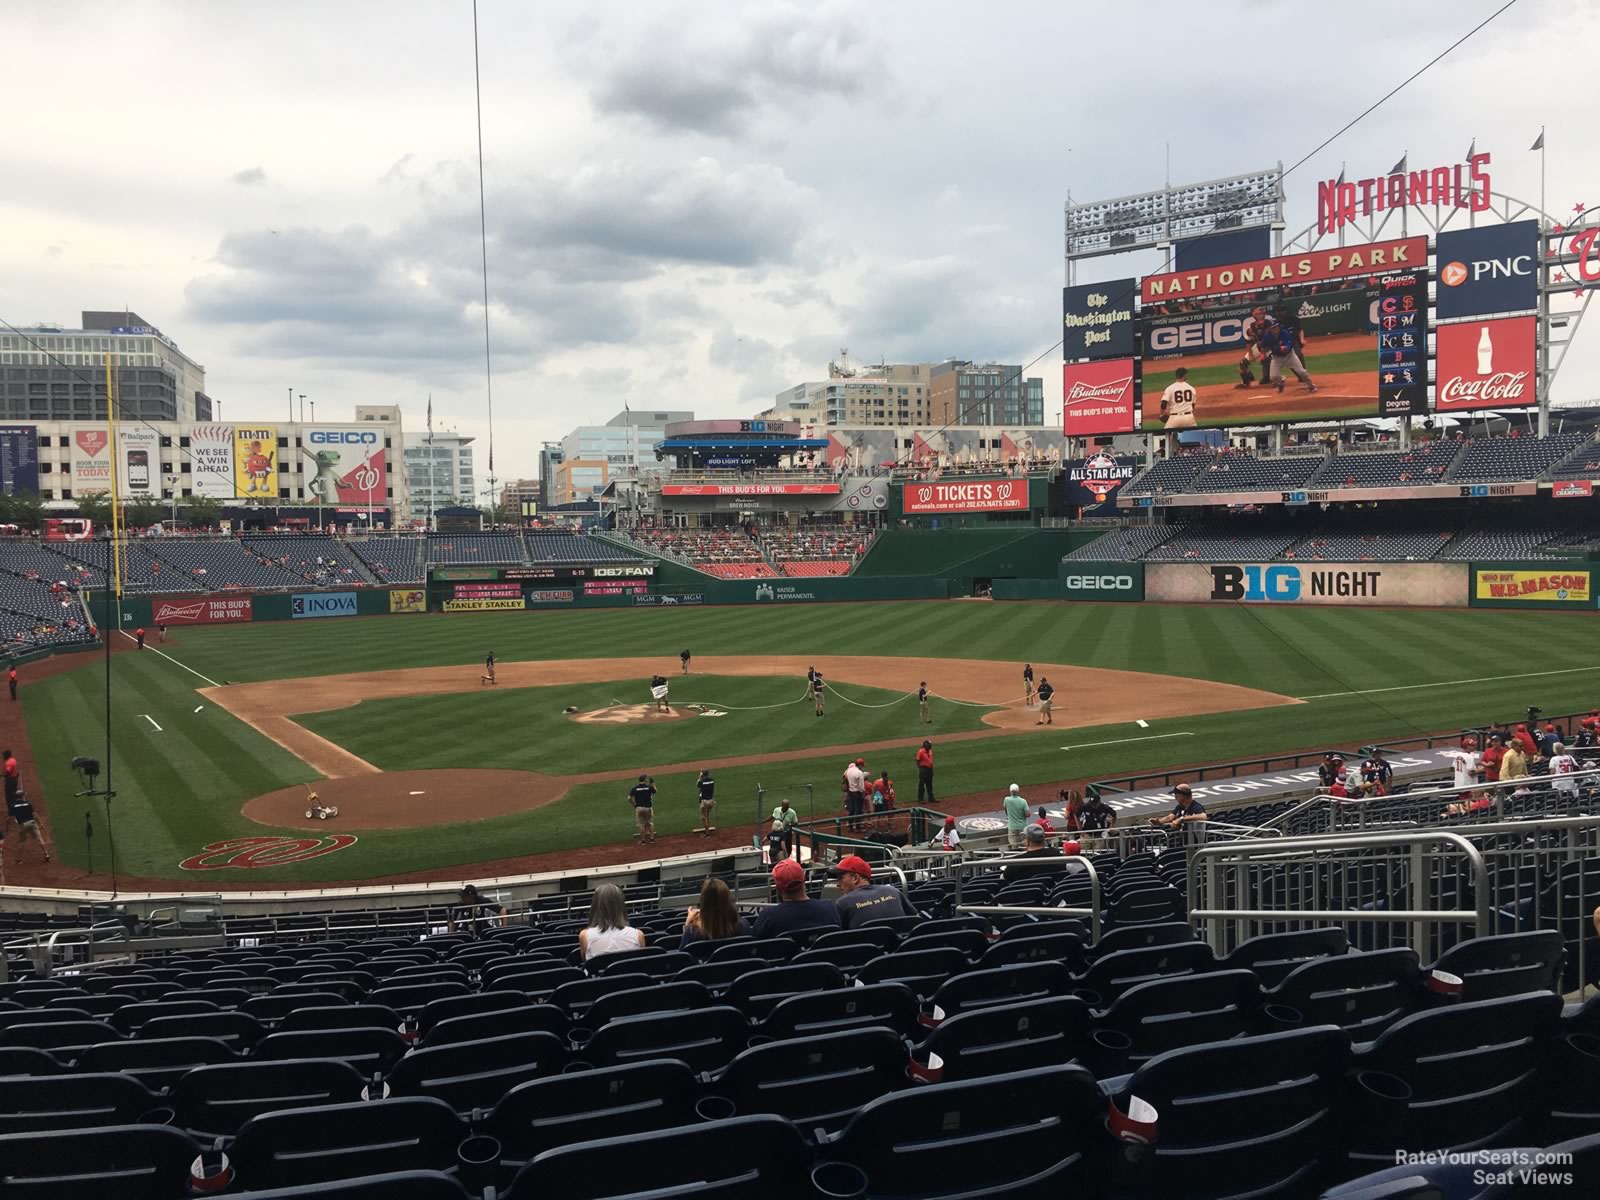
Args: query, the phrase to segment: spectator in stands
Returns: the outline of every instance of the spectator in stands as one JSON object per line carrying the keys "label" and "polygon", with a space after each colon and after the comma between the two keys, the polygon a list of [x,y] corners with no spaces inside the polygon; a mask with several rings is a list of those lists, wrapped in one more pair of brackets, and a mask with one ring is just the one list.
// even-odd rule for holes
{"label": "spectator in stands", "polygon": [[1512,740],[1525,757],[1530,760],[1538,756],[1539,752],[1537,742],[1525,724],[1516,724]]}
{"label": "spectator in stands", "polygon": [[888,775],[887,770],[882,770],[875,786],[881,793],[883,797],[883,815],[886,826],[888,816],[896,808],[896,798],[893,782]]}
{"label": "spectator in stands", "polygon": [[1448,757],[1452,759],[1453,777],[1453,786],[1463,794],[1462,798],[1473,789],[1478,780],[1482,767],[1476,748],[1476,741],[1472,736],[1462,738],[1460,749],[1446,752]]}
{"label": "spectator in stands", "polygon": [[790,858],[794,850],[794,836],[793,831],[799,819],[799,814],[790,804],[788,798],[782,798],[771,814],[771,833],[775,846],[781,846],[783,858]]}
{"label": "spectator in stands", "polygon": [[1040,871],[1059,871],[1063,868],[1062,856],[1048,845],[1045,831],[1036,823],[1029,823],[1024,830],[1022,854],[1009,862],[1002,870],[1002,878],[1008,881]]}
{"label": "spectator in stands", "polygon": [[728,885],[720,879],[709,878],[702,884],[698,906],[691,906],[687,911],[680,945],[685,948],[695,941],[710,941],[749,936],[750,928],[747,921],[738,912]]}
{"label": "spectator in stands", "polygon": [[865,811],[866,776],[864,759],[859,757],[847,764],[841,776],[841,785],[844,795],[844,806],[846,814],[852,818],[851,827],[856,827]]}
{"label": "spectator in stands", "polygon": [[1019,786],[1014,783],[1009,786],[1008,793],[1003,804],[1007,825],[1007,839],[1008,849],[1019,850],[1023,848],[1025,827],[1029,824],[1029,806],[1027,800],[1021,795]]}
{"label": "spectator in stands", "polygon": [[1189,824],[1205,822],[1209,820],[1209,815],[1202,804],[1194,799],[1190,785],[1181,783],[1174,789],[1175,805],[1171,813],[1149,819],[1149,825],[1177,830]]}
{"label": "spectator in stands", "polygon": [[931,806],[935,803],[933,777],[933,749],[931,741],[925,739],[916,753],[915,758],[918,774],[917,804]]}
{"label": "spectator in stands", "polygon": [[931,841],[931,846],[935,849],[954,852],[959,851],[961,840],[956,825],[956,817],[950,816],[945,819],[944,825]]}
{"label": "spectator in stands", "polygon": [[1104,800],[1098,787],[1090,783],[1085,790],[1085,801],[1081,819],[1084,831],[1098,833],[1117,827],[1117,813]]}
{"label": "spectator in stands", "polygon": [[475,936],[507,917],[508,911],[504,905],[498,905],[484,898],[474,884],[469,883],[461,889],[457,905],[452,908],[447,926],[448,931],[453,933],[459,930],[471,933]]}
{"label": "spectator in stands", "polygon": [[1527,755],[1524,748],[1525,730],[1518,726],[1523,737],[1514,738],[1506,747],[1499,763],[1499,780],[1504,781],[1526,778],[1529,774]]}
{"label": "spectator in stands", "polygon": [[585,962],[610,954],[635,951],[644,948],[645,932],[629,925],[623,893],[615,884],[604,883],[596,886],[592,898],[588,926],[579,932],[578,941],[582,958]]}
{"label": "spectator in stands", "polygon": [[[1063,806],[1063,830],[1068,833],[1075,833],[1083,830],[1083,798],[1077,790],[1064,788],[1059,790],[1058,797]],[[1042,806],[1038,812],[1042,815],[1044,811]]]}
{"label": "spectator in stands", "polygon": [[1506,751],[1504,734],[1496,732],[1491,735],[1489,744],[1480,755],[1480,779],[1484,782],[1496,782],[1500,779],[1501,765]]}
{"label": "spectator in stands", "polygon": [[1041,804],[1036,810],[1034,823],[1038,825],[1046,835],[1052,834],[1055,830],[1048,817],[1046,808]]}
{"label": "spectator in stands", "polygon": [[809,898],[806,891],[805,872],[799,863],[786,859],[774,866],[770,875],[779,901],[763,909],[757,919],[753,931],[756,938],[781,937],[803,929],[840,927],[840,915],[836,904],[825,900]]}
{"label": "spectator in stands", "polygon": [[1565,739],[1561,731],[1552,722],[1547,722],[1540,733],[1535,737],[1538,744],[1538,758],[1546,759],[1554,756],[1554,746],[1558,743],[1564,743]]}
{"label": "spectator in stands", "polygon": [[1568,801],[1575,799],[1578,793],[1578,780],[1573,777],[1578,768],[1577,759],[1568,752],[1564,744],[1559,741],[1552,743],[1548,766],[1549,773],[1553,778],[1553,787]]}
{"label": "spectator in stands", "polygon": [[1070,876],[1088,873],[1089,866],[1082,856],[1082,847],[1080,842],[1070,839],[1062,842],[1061,853],[1065,860],[1063,867],[1064,873]]}
{"label": "spectator in stands", "polygon": [[1332,786],[1337,770],[1335,765],[1338,759],[1332,752],[1326,752],[1317,769],[1319,784],[1319,790],[1326,791]]}
{"label": "spectator in stands", "polygon": [[872,866],[858,855],[847,855],[830,872],[837,877],[840,894],[836,901],[842,928],[849,929],[905,916],[915,916],[916,912],[898,889],[889,884],[872,884]]}
{"label": "spectator in stands", "polygon": [[1389,795],[1393,772],[1380,747],[1371,747],[1369,755],[1361,767],[1362,789],[1366,796],[1385,796]]}

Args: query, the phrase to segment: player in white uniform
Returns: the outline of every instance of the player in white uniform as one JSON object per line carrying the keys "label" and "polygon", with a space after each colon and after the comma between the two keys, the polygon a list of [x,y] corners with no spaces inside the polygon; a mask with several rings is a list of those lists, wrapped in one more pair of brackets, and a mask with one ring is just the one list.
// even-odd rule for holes
{"label": "player in white uniform", "polygon": [[1196,428],[1195,411],[1196,390],[1187,381],[1188,368],[1178,367],[1174,373],[1176,379],[1163,390],[1160,405],[1160,411],[1166,430],[1184,430]]}
{"label": "player in white uniform", "polygon": [[1262,384],[1267,382],[1269,367],[1265,355],[1260,349],[1258,343],[1266,314],[1262,307],[1255,307],[1242,325],[1242,335],[1245,344],[1243,356],[1238,364],[1240,382],[1235,385],[1235,389],[1248,389],[1256,383],[1251,365],[1258,360],[1262,363]]}

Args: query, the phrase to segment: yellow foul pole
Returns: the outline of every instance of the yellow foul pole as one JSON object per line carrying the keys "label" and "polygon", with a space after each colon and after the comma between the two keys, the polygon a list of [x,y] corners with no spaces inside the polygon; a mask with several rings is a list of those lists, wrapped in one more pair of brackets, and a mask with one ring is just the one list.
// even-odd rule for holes
{"label": "yellow foul pole", "polygon": [[[111,352],[106,352],[105,359],[109,446],[112,554],[112,585],[117,602],[119,629],[121,624],[121,601],[123,593],[123,581],[118,459],[119,448]],[[108,628],[106,636],[111,636]]]}

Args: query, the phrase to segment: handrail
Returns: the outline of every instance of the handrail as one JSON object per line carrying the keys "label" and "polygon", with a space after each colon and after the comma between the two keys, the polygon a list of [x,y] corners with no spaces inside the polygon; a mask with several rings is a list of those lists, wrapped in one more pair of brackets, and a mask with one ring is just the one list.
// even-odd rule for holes
{"label": "handrail", "polygon": [[1535,788],[1556,792],[1555,781],[1560,780],[1591,780],[1600,782],[1600,768],[1559,775],[1521,776],[1513,779],[1476,783],[1465,789],[1450,783],[1381,796],[1337,797],[1320,790],[1298,805],[1262,823],[1257,829],[1278,831],[1287,820],[1314,807],[1320,807],[1355,812],[1364,823],[1367,810],[1378,804],[1392,804],[1398,801],[1425,800],[1431,799],[1454,800],[1467,792],[1495,792],[1496,815],[1503,815],[1500,811],[1505,794]]}
{"label": "handrail", "polygon": [[[1018,856],[1010,856],[1002,858],[963,859],[950,863],[950,873],[954,876],[955,886],[953,900],[956,911],[962,910],[962,879],[968,870],[987,870],[996,865],[1003,867],[1009,863],[1024,864],[1035,871],[1039,860]],[[1100,936],[1101,886],[1098,872],[1092,860],[1085,856],[1077,859],[1088,876],[1091,884],[1090,909],[1086,914],[1082,909],[1052,908],[1046,911],[1059,915],[1087,915],[1091,921],[1092,940],[1098,941]],[[1020,906],[1014,909],[1002,906],[1002,911],[1027,911]]]}

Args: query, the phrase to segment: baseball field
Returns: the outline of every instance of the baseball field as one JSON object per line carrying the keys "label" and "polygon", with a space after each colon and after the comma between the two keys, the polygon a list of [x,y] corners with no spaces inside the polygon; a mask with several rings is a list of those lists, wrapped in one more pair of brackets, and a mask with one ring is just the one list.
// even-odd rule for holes
{"label": "baseball field", "polygon": [[[1282,393],[1261,383],[1244,390],[1235,386],[1240,382],[1237,365],[1243,351],[1238,348],[1200,353],[1149,363],[1143,377],[1142,388],[1146,401],[1143,429],[1159,431],[1163,426],[1157,401],[1180,365],[1189,368],[1188,382],[1196,388],[1195,416],[1198,427],[1219,427],[1251,422],[1278,422],[1294,419],[1336,419],[1376,415],[1378,400],[1378,351],[1376,334],[1352,333],[1310,339],[1306,366],[1319,391],[1309,394],[1291,375]],[[1252,371],[1258,381],[1265,375],[1262,362],[1252,362]]]}
{"label": "baseball field", "polygon": [[[1060,785],[1118,773],[1448,730],[1540,705],[1553,714],[1600,704],[1600,657],[1592,617],[1580,613],[1024,603],[924,602],[799,606],[429,615],[183,629],[165,645],[115,654],[111,723],[114,830],[121,884],[196,891],[273,884],[455,878],[640,858],[624,793],[641,770],[657,782],[658,854],[750,843],[758,789],[833,813],[843,764],[858,753],[896,780],[902,806],[915,798],[914,746],[934,741],[939,802],[961,812],[993,807],[1011,781],[1042,802]],[[8,882],[66,886],[104,875],[110,860],[103,802],[79,798],[73,755],[104,756],[103,660],[88,653],[22,683],[23,777],[51,826],[56,861],[6,850]],[[1021,665],[1027,660],[1057,687],[1056,725],[1042,729],[1021,703]],[[719,806],[715,840],[698,838],[694,778],[701,767],[714,768]],[[814,664],[828,681],[826,716],[815,717],[803,675]],[[341,810],[333,821],[305,820],[308,785]],[[647,684],[655,672],[670,677],[669,713],[655,713]],[[925,678],[933,695],[930,724],[921,723],[913,690]],[[500,662],[494,687],[480,681],[487,651]],[[680,649],[693,651],[693,674],[678,675]]]}

